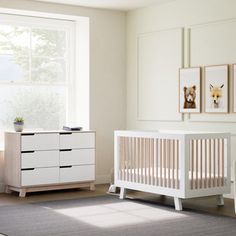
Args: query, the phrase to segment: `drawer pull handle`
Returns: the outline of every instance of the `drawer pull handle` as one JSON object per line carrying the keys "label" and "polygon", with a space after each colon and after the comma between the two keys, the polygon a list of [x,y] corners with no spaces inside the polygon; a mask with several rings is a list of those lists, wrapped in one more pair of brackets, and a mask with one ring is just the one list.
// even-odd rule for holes
{"label": "drawer pull handle", "polygon": [[21,151],[21,153],[34,153],[36,151]]}
{"label": "drawer pull handle", "polygon": [[60,133],[60,135],[71,135],[73,133],[71,132],[62,132],[64,133]]}
{"label": "drawer pull handle", "polygon": [[33,170],[36,168],[23,168],[20,170],[24,171]]}
{"label": "drawer pull handle", "polygon": [[72,168],[72,165],[67,165],[69,166],[60,166],[60,168]]}
{"label": "drawer pull handle", "polygon": [[60,149],[60,152],[68,151],[72,151],[72,149]]}
{"label": "drawer pull handle", "polygon": [[21,136],[32,136],[36,134],[34,133],[25,133],[21,134]]}

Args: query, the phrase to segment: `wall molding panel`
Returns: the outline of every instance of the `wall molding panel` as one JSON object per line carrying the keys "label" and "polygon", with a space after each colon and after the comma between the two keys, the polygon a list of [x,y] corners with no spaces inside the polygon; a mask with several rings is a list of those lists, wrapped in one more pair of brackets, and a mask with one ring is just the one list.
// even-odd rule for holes
{"label": "wall molding panel", "polygon": [[137,76],[137,119],[140,121],[183,121],[183,115],[178,112],[178,89],[178,69],[183,66],[184,44],[184,34],[183,28],[177,28],[175,29],[171,29],[142,34],[139,35],[137,41]]}
{"label": "wall molding panel", "polygon": [[[188,63],[191,67],[196,66],[205,66],[210,65],[229,64],[236,63],[236,53],[235,55],[236,47],[236,19],[226,20],[218,21],[196,25],[190,26],[188,30],[189,31],[189,35],[188,39],[189,43],[189,54]],[[189,121],[196,122],[213,122],[236,123],[236,114],[231,113],[232,111],[232,77],[231,68],[230,66],[229,77],[229,114],[207,114],[203,113],[199,114],[191,114]],[[204,95],[203,91],[204,87],[202,87],[202,101],[204,101]],[[203,78],[202,85],[204,85],[204,73]],[[202,103],[202,107],[205,105]]]}

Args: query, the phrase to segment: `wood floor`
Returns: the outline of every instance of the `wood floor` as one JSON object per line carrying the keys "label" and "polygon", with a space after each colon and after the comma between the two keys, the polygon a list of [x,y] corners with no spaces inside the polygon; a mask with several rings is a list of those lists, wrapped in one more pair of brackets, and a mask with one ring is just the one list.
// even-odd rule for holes
{"label": "wood floor", "polygon": [[[96,191],[90,191],[87,189],[71,190],[51,191],[45,192],[27,193],[27,196],[24,198],[19,198],[17,193],[8,194],[2,193],[0,195],[0,206],[8,205],[21,204],[25,204],[35,202],[49,201],[56,200],[72,199],[88,197],[97,196],[101,196],[106,194],[109,187],[109,185],[96,185]],[[234,211],[234,203],[232,199],[225,198],[225,205],[219,208],[216,204],[216,197],[205,197],[203,198],[199,198],[188,200],[184,200],[183,205],[184,210],[189,211],[202,212],[214,214],[234,217],[236,218]],[[128,191],[127,196],[129,198],[138,200],[143,201],[147,201],[159,205],[165,205],[169,207],[174,207],[174,203],[173,198],[157,195],[140,192],[134,191]]]}

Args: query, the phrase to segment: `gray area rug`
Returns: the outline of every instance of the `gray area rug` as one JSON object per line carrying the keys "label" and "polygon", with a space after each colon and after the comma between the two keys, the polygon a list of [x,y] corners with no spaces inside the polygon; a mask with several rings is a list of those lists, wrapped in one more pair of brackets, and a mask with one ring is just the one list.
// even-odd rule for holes
{"label": "gray area rug", "polygon": [[234,218],[211,215],[185,211],[179,212],[170,207],[154,204],[139,200],[119,200],[117,196],[112,196],[108,195],[100,197],[93,197],[82,199],[45,202],[28,204],[5,206],[0,206],[0,233],[12,236],[93,236],[93,235],[100,236],[129,236],[133,235],[138,236],[170,236],[174,235],[179,236],[190,236],[212,235],[216,236],[229,235],[229,236],[236,235],[236,219]]}

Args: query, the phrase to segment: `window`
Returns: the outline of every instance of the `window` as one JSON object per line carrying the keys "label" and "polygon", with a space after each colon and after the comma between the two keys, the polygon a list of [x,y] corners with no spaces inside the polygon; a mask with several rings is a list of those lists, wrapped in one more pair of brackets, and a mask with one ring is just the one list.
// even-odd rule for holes
{"label": "window", "polygon": [[75,100],[75,23],[72,21],[41,18],[24,16],[8,15],[1,14],[0,17],[0,108],[0,143],[3,139],[3,131],[7,129],[12,129],[12,122],[16,116],[22,116],[25,120],[25,127],[30,129],[34,128],[51,129],[60,129],[65,124],[75,120],[75,106],[72,106]]}

